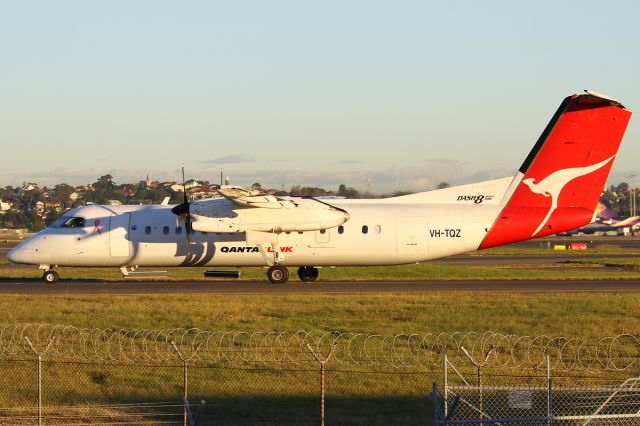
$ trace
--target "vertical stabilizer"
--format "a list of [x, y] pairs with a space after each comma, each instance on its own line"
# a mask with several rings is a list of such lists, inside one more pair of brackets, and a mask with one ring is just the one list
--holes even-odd
[[570, 96], [564, 100], [520, 168], [519, 173], [522, 177], [503, 209], [479, 247], [481, 249], [572, 230], [589, 223], [594, 213], [631, 115], [619, 102], [605, 96], [587, 90], [587, 94]]

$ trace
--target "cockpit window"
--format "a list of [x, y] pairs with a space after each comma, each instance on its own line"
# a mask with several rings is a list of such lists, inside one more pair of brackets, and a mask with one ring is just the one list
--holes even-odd
[[81, 228], [85, 226], [85, 219], [81, 217], [73, 217], [63, 216], [55, 222], [52, 226], [62, 228]]

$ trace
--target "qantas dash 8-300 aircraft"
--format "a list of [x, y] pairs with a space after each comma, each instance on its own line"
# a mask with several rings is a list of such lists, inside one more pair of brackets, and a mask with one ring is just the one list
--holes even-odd
[[268, 266], [267, 278], [274, 283], [283, 283], [289, 279], [288, 267], [296, 267], [301, 281], [312, 282], [318, 277], [318, 266], [385, 265], [413, 263], [568, 231], [592, 222], [597, 204], [631, 115], [617, 100], [586, 90], [586, 94], [569, 96], [563, 101], [515, 176], [511, 177], [393, 198], [361, 200], [279, 197], [235, 187], [221, 187], [219, 197], [173, 205], [125, 206], [90, 205], [69, 211], [56, 223], [18, 245], [7, 256], [12, 262], [37, 265], [44, 270], [43, 280], [52, 283], [58, 281], [57, 266], [119, 267], [125, 275], [138, 266]]

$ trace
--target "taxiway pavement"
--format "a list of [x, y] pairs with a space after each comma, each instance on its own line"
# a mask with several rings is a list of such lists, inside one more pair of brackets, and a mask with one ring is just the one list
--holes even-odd
[[298, 282], [291, 282], [284, 284], [271, 284], [266, 281], [148, 281], [136, 280], [103, 282], [99, 281], [63, 280], [55, 284], [46, 284], [38, 280], [16, 280], [6, 279], [0, 281], [0, 294], [19, 294], [34, 295], [38, 294], [59, 295], [68, 295], [72, 294], [85, 295], [120, 294], [124, 295], [147, 294], [215, 294], [225, 295], [258, 294], [347, 294], [370, 293], [422, 293], [445, 292], [482, 292], [527, 293], [592, 292], [620, 293], [625, 292], [640, 292], [640, 280], [511, 280], [505, 281], [493, 280], [435, 281], [385, 281], [317, 282], [309, 284]]

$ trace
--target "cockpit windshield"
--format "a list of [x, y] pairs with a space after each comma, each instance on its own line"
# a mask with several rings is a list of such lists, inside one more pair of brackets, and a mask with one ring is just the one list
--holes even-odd
[[85, 226], [85, 219], [81, 217], [77, 217], [63, 216], [54, 222], [51, 226], [55, 228], [81, 228]]

